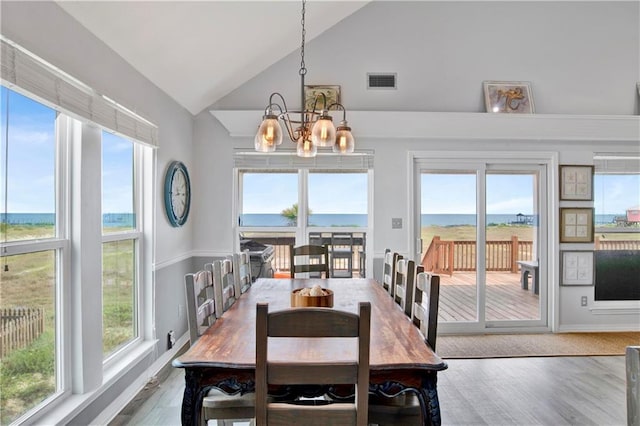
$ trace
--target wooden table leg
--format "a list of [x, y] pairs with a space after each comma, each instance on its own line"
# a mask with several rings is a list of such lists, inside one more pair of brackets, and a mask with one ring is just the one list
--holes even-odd
[[441, 425], [441, 416], [437, 391], [437, 373], [434, 371], [425, 374], [422, 379], [422, 384], [419, 397], [421, 401], [422, 415], [425, 420], [424, 424], [437, 426]]

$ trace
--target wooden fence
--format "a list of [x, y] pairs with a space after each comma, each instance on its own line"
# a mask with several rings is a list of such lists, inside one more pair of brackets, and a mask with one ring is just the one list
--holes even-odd
[[14, 350], [25, 348], [35, 340], [43, 333], [45, 326], [45, 310], [41, 307], [36, 308], [8, 308], [0, 309], [0, 358], [3, 358]]
[[[444, 241], [435, 235], [422, 260], [422, 264], [427, 271], [432, 271], [436, 273], [452, 275], [454, 271], [476, 271], [476, 241]], [[486, 271], [504, 271], [518, 273], [517, 260], [533, 260], [533, 241], [519, 241], [517, 236], [512, 236], [511, 240], [487, 241], [485, 251]]]

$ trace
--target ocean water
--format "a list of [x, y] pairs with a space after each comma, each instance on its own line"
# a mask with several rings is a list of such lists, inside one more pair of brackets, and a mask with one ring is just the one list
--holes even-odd
[[[17, 225], [53, 225], [55, 220], [55, 213], [8, 213], [5, 218], [5, 213], [0, 213], [0, 223], [7, 223]], [[105, 227], [134, 227], [135, 221], [135, 215], [130, 213], [107, 213], [103, 215], [103, 223]]]
[[[320, 227], [367, 227], [367, 214], [311, 214], [309, 220], [309, 225]], [[423, 226], [435, 225], [440, 226], [474, 225], [477, 217], [471, 214], [423, 214], [421, 218]], [[5, 219], [5, 214], [0, 212], [0, 222], [12, 224], [53, 224], [55, 215], [51, 213], [8, 213]], [[290, 226], [286, 218], [279, 214], [243, 214], [239, 219], [240, 226], [264, 226], [281, 227]], [[133, 227], [135, 222], [135, 215], [128, 213], [108, 213], [103, 215], [104, 227], [126, 226]], [[490, 224], [509, 224], [518, 222], [518, 214], [489, 214], [486, 221]], [[596, 215], [596, 225], [613, 223], [615, 215]], [[530, 223], [536, 223], [538, 217], [530, 216]]]

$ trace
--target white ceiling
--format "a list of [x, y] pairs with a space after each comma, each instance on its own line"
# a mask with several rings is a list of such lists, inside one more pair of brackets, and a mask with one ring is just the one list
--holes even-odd
[[[56, 0], [61, 7], [141, 73], [190, 112], [195, 115], [301, 46], [301, 2], [280, 0], [242, 1], [219, 0], [199, 1], [77, 1]], [[310, 40], [364, 6], [369, 1], [333, 1], [311, 0], [306, 6], [306, 41]]]

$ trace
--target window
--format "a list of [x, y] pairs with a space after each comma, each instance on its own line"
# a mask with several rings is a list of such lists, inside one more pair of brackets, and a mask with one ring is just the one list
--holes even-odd
[[2, 342], [0, 357], [2, 364], [0, 371], [0, 423], [9, 424], [60, 390], [60, 372], [57, 368], [61, 335], [57, 335], [57, 323], [60, 317], [57, 311], [60, 282], [59, 266], [65, 246], [56, 206], [56, 183], [57, 179], [56, 156], [56, 111], [2, 86], [2, 151], [0, 156], [2, 167], [2, 195], [0, 203], [2, 212], [2, 240], [4, 248], [0, 276], [0, 307]]
[[137, 229], [135, 194], [136, 182], [134, 171], [135, 160], [134, 143], [121, 137], [102, 131], [102, 229], [103, 235], [102, 254], [103, 354], [106, 358], [119, 348], [138, 336], [137, 299], [138, 280], [136, 275], [137, 243], [139, 236]]
[[640, 238], [640, 158], [601, 156], [595, 158], [594, 195], [595, 221], [595, 301], [613, 301], [640, 300]]
[[[251, 153], [236, 153], [235, 158], [237, 182], [236, 208], [240, 249], [263, 253], [261, 261], [269, 263], [266, 267], [252, 269], [253, 276], [264, 276], [265, 271], [273, 270], [277, 278], [290, 276], [289, 245], [316, 244], [328, 245], [331, 252], [332, 238], [337, 231], [350, 235], [353, 257], [337, 263], [332, 271], [366, 277], [367, 260], [366, 256], [367, 238], [371, 236], [369, 229], [369, 183], [372, 177], [372, 154], [345, 157], [319, 156], [312, 160], [302, 161], [286, 156], [267, 156]], [[298, 171], [291, 171], [291, 166], [298, 166]]]

